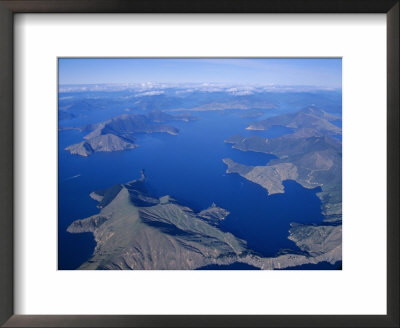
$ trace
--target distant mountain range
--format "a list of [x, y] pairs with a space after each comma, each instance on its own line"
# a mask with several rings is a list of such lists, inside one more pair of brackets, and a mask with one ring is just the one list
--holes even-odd
[[[117, 109], [121, 111], [126, 109], [130, 112], [141, 113], [147, 113], [152, 110], [175, 111], [187, 111], [238, 110], [269, 110], [279, 108], [292, 108], [296, 110], [313, 103], [317, 104], [330, 112], [340, 111], [341, 105], [341, 90], [304, 86], [249, 85], [218, 84], [208, 83], [201, 84], [197, 83], [166, 84], [160, 83], [141, 83], [139, 84], [107, 84], [85, 85], [65, 85], [59, 87], [59, 110], [68, 113], [83, 116], [88, 115], [92, 111], [107, 111], [111, 109]], [[60, 120], [69, 117], [66, 115], [60, 115]]]

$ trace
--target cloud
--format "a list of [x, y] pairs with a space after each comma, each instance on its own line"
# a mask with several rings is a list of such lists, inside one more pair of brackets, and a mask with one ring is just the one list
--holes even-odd
[[166, 93], [168, 94], [172, 91], [175, 95], [197, 92], [206, 92], [210, 93], [217, 92], [226, 92], [237, 96], [250, 95], [255, 93], [270, 92], [307, 92], [321, 90], [340, 90], [340, 88], [331, 88], [319, 86], [299, 86], [262, 84], [206, 83], [169, 83], [147, 82], [141, 83], [107, 84], [88, 84], [84, 85], [80, 84], [76, 85], [59, 85], [59, 93], [85, 92], [92, 91], [108, 92], [125, 91], [133, 93], [133, 97], [138, 97], [160, 95]]
[[160, 95], [165, 93], [164, 91], [160, 90], [153, 90], [155, 91], [150, 91], [139, 93], [141, 94], [136, 94], [134, 97], [152, 96], [156, 95]]
[[234, 88], [229, 88], [225, 91], [233, 95], [237, 96], [241, 96], [254, 94], [254, 93], [256, 90], [256, 88], [252, 87], [232, 87]]

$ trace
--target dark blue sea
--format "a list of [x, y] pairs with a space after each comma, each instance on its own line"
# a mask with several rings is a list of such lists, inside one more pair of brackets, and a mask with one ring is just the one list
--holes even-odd
[[[271, 138], [287, 133], [288, 129], [276, 127], [268, 131], [248, 131], [244, 129], [252, 119], [242, 118], [240, 113], [234, 111], [212, 112], [193, 113], [201, 120], [189, 122], [170, 122], [181, 131], [175, 136], [160, 133], [138, 135], [136, 142], [140, 147], [133, 150], [109, 153], [96, 153], [86, 158], [70, 154], [63, 149], [70, 144], [80, 142], [85, 134], [74, 130], [59, 132], [59, 178], [58, 259], [59, 269], [75, 269], [90, 257], [95, 245], [92, 234], [69, 234], [66, 229], [74, 220], [81, 219], [97, 213], [96, 202], [89, 197], [89, 193], [95, 190], [106, 188], [118, 183], [124, 183], [139, 178], [141, 169], [145, 169], [149, 191], [155, 196], [171, 195], [180, 202], [198, 211], [205, 209], [213, 203], [228, 210], [230, 214], [220, 227], [247, 241], [248, 247], [263, 256], [273, 256], [284, 250], [300, 251], [294, 243], [287, 238], [290, 222], [309, 223], [317, 223], [322, 221], [323, 217], [320, 209], [321, 203], [316, 194], [320, 189], [306, 189], [294, 181], [284, 182], [285, 193], [268, 196], [267, 191], [260, 186], [246, 180], [238, 175], [225, 173], [226, 166], [221, 160], [228, 157], [238, 162], [249, 165], [265, 165], [275, 156], [251, 152], [242, 152], [234, 149], [223, 141], [235, 134], [250, 135], [259, 135]], [[77, 125], [105, 119], [113, 115], [101, 113], [95, 117], [63, 122], [65, 126], [71, 123]], [[231, 267], [235, 269], [247, 269], [242, 267]], [[272, 111], [269, 115], [277, 114]]]

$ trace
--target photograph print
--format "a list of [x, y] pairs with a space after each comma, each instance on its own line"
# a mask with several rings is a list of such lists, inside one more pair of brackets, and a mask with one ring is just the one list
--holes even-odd
[[338, 58], [58, 58], [58, 270], [342, 270], [342, 60]]

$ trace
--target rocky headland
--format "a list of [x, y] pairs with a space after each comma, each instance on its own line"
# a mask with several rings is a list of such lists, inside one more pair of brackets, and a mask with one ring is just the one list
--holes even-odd
[[323, 261], [334, 263], [341, 260], [341, 235], [326, 226], [293, 225], [288, 236], [303, 250], [303, 254], [287, 253], [275, 257], [265, 258], [248, 249], [245, 241], [219, 229], [218, 224], [230, 213], [214, 204], [204, 210], [197, 213], [169, 196], [155, 198], [147, 193], [144, 173], [141, 178], [124, 184], [116, 185], [104, 190], [93, 192], [90, 196], [99, 202], [99, 213], [88, 218], [74, 221], [68, 228], [69, 233], [90, 232], [94, 234], [96, 246], [92, 257], [78, 268], [83, 270], [92, 269], [124, 269], [141, 270], [145, 269], [170, 270], [197, 269], [211, 264], [226, 265], [239, 262], [248, 264], [261, 269], [281, 269], [310, 263], [314, 264]]
[[254, 124], [251, 126], [258, 126], [266, 129], [279, 124], [289, 127], [294, 128], [293, 132], [271, 139], [258, 136], [244, 137], [240, 135], [236, 135], [224, 141], [231, 144], [233, 148], [243, 151], [261, 152], [275, 155], [279, 159], [274, 159], [264, 166], [250, 166], [237, 163], [228, 158], [223, 160], [227, 167], [227, 173], [238, 173], [243, 177], [262, 186], [268, 190], [269, 194], [283, 192], [282, 180], [294, 180], [306, 188], [321, 187], [321, 192], [316, 193], [322, 203], [322, 212], [327, 222], [340, 221], [342, 214], [342, 143], [331, 135], [341, 134], [341, 129], [328, 121], [333, 120], [337, 121], [339, 118], [319, 109], [311, 107], [299, 112], [270, 118]]
[[188, 122], [198, 119], [191, 115], [186, 113], [173, 115], [160, 111], [152, 111], [146, 115], [136, 114], [124, 114], [100, 123], [87, 125], [76, 129], [83, 131], [89, 132], [81, 143], [70, 145], [64, 149], [68, 151], [72, 154], [78, 155], [86, 157], [96, 152], [111, 152], [137, 148], [139, 146], [135, 142], [135, 135], [142, 133], [167, 133], [173, 135], [177, 135], [180, 131], [173, 126], [163, 123], [171, 121], [181, 121]]

